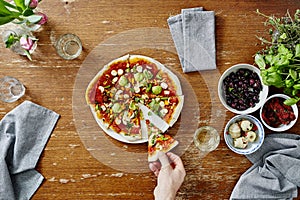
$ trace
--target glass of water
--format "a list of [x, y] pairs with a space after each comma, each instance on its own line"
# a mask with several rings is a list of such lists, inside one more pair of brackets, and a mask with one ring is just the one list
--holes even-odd
[[81, 54], [82, 50], [82, 44], [80, 38], [73, 34], [69, 33], [67, 34], [61, 35], [58, 39], [55, 44], [56, 52], [57, 50], [58, 55], [67, 60], [71, 60], [76, 58]]
[[9, 103], [17, 101], [20, 98], [25, 94], [25, 88], [23, 84], [18, 80], [15, 78], [8, 76], [6, 76], [0, 79], [0, 99], [1, 101]]

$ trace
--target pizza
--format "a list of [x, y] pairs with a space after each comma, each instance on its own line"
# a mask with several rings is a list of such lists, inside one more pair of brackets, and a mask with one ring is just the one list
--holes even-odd
[[149, 136], [148, 139], [148, 161], [151, 162], [156, 161], [158, 158], [158, 151], [167, 152], [169, 151], [178, 145], [178, 141], [174, 139], [169, 135], [165, 133], [164, 133], [158, 128], [154, 125], [148, 120], [146, 120], [147, 130]]
[[[87, 88], [85, 96], [87, 102], [95, 119], [99, 125], [105, 132], [111, 136], [121, 136], [123, 142], [136, 143], [148, 141], [148, 145], [153, 147], [148, 148], [148, 152], [157, 151], [161, 150], [166, 152], [178, 144], [171, 136], [165, 133], [168, 128], [173, 126], [179, 117], [183, 106], [184, 98], [182, 91], [180, 82], [176, 75], [159, 62], [151, 58], [140, 55], [126, 55], [112, 61], [103, 67], [90, 82]], [[155, 160], [155, 154], [151, 154], [149, 160]], [[149, 133], [150, 129], [152, 133]]]

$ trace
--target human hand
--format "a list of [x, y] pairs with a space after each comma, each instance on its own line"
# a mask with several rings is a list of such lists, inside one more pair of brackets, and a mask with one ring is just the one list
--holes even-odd
[[170, 200], [175, 198], [177, 192], [184, 180], [184, 178], [186, 174], [183, 164], [180, 158], [180, 157], [173, 153], [169, 152], [167, 153], [159, 152], [159, 161], [153, 162], [149, 164], [149, 168], [153, 171], [156, 176], [158, 176], [157, 185], [154, 191], [154, 195], [156, 200]]

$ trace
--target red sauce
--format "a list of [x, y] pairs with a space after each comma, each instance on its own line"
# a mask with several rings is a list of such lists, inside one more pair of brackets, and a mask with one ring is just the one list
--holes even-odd
[[291, 121], [295, 120], [295, 115], [293, 111], [291, 106], [288, 106], [283, 103], [285, 99], [281, 98], [273, 98], [266, 102], [266, 103], [263, 108], [262, 113], [262, 117], [265, 122], [272, 127], [278, 127], [282, 124], [288, 125]]

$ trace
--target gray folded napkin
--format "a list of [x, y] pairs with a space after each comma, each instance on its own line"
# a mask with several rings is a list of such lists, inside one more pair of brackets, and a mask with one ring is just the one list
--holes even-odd
[[297, 197], [298, 193], [297, 187], [300, 187], [300, 135], [279, 133], [281, 134], [271, 134], [267, 135], [261, 148], [252, 154], [246, 156], [254, 165], [246, 171], [240, 178], [232, 192], [230, 199], [233, 200], [241, 200], [270, 199], [274, 200], [281, 199], [292, 199]]
[[175, 16], [169, 17], [167, 21], [169, 26], [172, 37], [182, 66], [183, 72], [188, 72], [204, 70], [209, 70], [216, 69], [216, 61], [215, 38], [215, 16], [213, 11], [203, 11], [203, 7], [196, 8], [182, 9], [180, 14]]
[[4, 116], [0, 122], [0, 200], [25, 200], [30, 199], [43, 181], [43, 176], [34, 169], [45, 146], [54, 128], [59, 117], [57, 113], [40, 106], [29, 101], [24, 101], [24, 102]]

